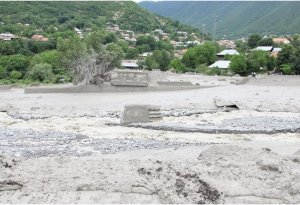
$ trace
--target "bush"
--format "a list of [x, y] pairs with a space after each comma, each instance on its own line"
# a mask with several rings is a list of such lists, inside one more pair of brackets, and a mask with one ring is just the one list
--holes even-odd
[[175, 59], [170, 62], [170, 67], [174, 69], [176, 72], [181, 73], [186, 72], [187, 70], [187, 69], [183, 63], [182, 63], [180, 59]]
[[48, 64], [44, 63], [45, 64], [36, 64], [28, 73], [28, 77], [33, 80], [43, 82], [47, 80], [48, 81], [52, 81], [53, 79], [52, 66]]
[[10, 79], [16, 79], [14, 80], [21, 79], [23, 75], [22, 74], [21, 72], [13, 70], [12, 73], [11, 71], [9, 77], [10, 75]]
[[8, 73], [6, 68], [0, 66], [0, 79], [4, 79], [8, 77], [7, 76]]
[[294, 70], [292, 66], [289, 64], [283, 64], [280, 68], [280, 70], [283, 74], [288, 75], [290, 75], [294, 74]]
[[196, 71], [197, 73], [201, 73], [207, 75], [220, 75], [225, 74], [227, 73], [223, 73], [221, 69], [217, 68], [210, 68], [205, 65], [206, 64], [202, 64], [198, 66], [197, 65]]

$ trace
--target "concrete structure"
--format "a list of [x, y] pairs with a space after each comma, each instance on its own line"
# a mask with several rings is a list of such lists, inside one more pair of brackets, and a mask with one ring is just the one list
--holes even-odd
[[193, 86], [193, 84], [189, 81], [158, 81], [158, 83], [157, 81], [158, 85], [171, 86]]
[[148, 85], [148, 72], [142, 71], [121, 70], [120, 69], [119, 71], [118, 69], [116, 78], [111, 81], [111, 84], [115, 86], [124, 86], [141, 87], [147, 87]]
[[24, 93], [28, 94], [41, 93], [112, 93], [133, 92], [145, 92], [166, 91], [170, 91], [187, 90], [203, 88], [214, 87], [215, 86], [201, 86], [197, 85], [189, 86], [167, 86], [163, 85], [142, 87], [144, 86], [128, 86], [116, 85], [116, 86], [109, 83], [105, 83], [105, 84], [101, 86], [91, 85], [80, 85], [82, 86], [75, 85], [67, 86], [61, 85], [57, 86], [33, 87], [27, 87], [24, 89]]
[[160, 107], [147, 105], [127, 105], [124, 107], [124, 111], [121, 120], [121, 124], [126, 125], [134, 123], [144, 123], [156, 121], [162, 119], [162, 116], [160, 111]]
[[7, 91], [11, 89], [13, 87], [10, 85], [0, 85], [0, 91]]
[[137, 63], [137, 60], [123, 60], [121, 64], [121, 67], [124, 69], [139, 69], [139, 67]]
[[221, 60], [217, 61], [208, 67], [211, 68], [217, 68], [224, 69], [228, 69], [230, 65], [230, 61], [226, 60]]

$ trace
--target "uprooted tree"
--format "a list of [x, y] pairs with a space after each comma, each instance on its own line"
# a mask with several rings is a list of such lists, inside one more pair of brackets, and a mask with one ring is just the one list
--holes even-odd
[[69, 70], [73, 78], [73, 83], [77, 85], [82, 85], [91, 84], [100, 85], [104, 82], [110, 80], [110, 76], [109, 71], [116, 67], [120, 64], [121, 59], [119, 54], [111, 50], [107, 49], [107, 45], [97, 44], [97, 46], [90, 46], [83, 41], [81, 41], [77, 36], [66, 41], [60, 40], [58, 42], [58, 48], [62, 55], [62, 61]]

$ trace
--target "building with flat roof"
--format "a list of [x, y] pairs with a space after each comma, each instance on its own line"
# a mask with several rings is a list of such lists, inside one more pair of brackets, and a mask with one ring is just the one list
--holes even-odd
[[228, 60], [219, 60], [209, 66], [209, 68], [215, 68], [224, 69], [228, 69], [230, 65], [230, 61]]

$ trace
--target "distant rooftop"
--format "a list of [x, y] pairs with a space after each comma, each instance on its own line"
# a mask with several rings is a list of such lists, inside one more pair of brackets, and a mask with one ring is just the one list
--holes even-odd
[[239, 55], [239, 53], [234, 49], [226, 49], [224, 50], [216, 55], [218, 55], [218, 56], [233, 55]]
[[271, 46], [259, 46], [254, 49], [253, 50], [267, 51], [270, 51], [268, 52], [272, 51], [273, 47]]
[[283, 48], [273, 48], [272, 52], [280, 52], [282, 49]]

